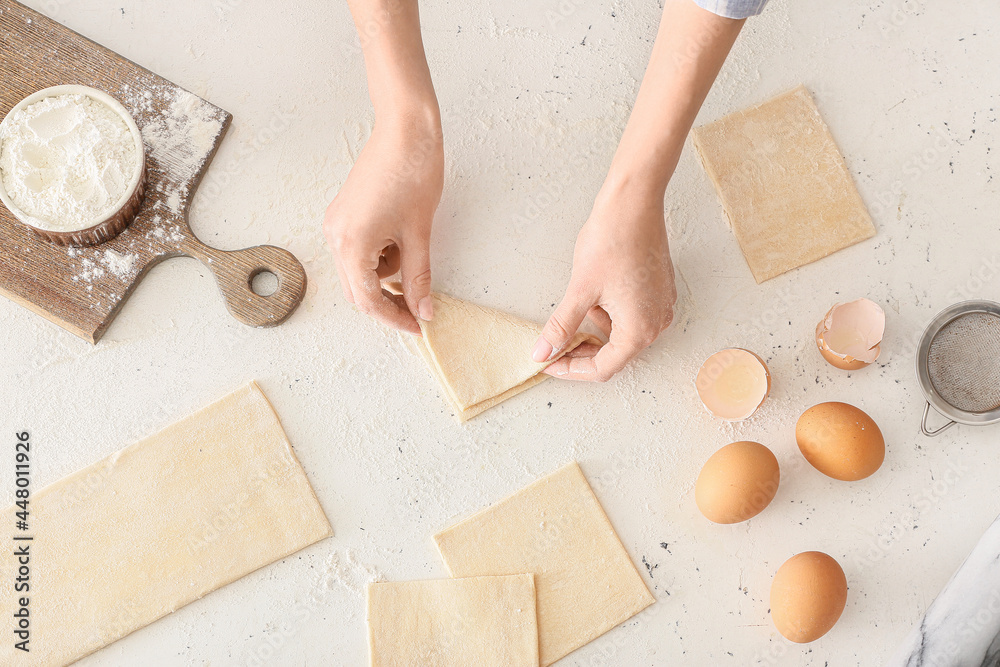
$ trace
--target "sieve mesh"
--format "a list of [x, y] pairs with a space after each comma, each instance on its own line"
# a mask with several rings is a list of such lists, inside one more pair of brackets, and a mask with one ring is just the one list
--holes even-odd
[[929, 346], [927, 364], [928, 375], [935, 389], [944, 401], [957, 409], [973, 413], [985, 413], [1000, 408], [1000, 317], [986, 312], [973, 312], [958, 317], [947, 324], [935, 335]]

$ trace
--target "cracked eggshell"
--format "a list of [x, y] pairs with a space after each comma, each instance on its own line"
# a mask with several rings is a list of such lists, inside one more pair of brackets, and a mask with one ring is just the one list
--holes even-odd
[[885, 313], [879, 305], [865, 298], [861, 298], [851, 302], [835, 304], [816, 327], [816, 344], [822, 356], [834, 367], [844, 370], [858, 370], [876, 361], [880, 353], [880, 344], [884, 335], [885, 325]]
[[769, 370], [764, 361], [756, 354], [741, 348], [727, 348], [712, 355], [704, 362], [695, 379], [696, 389], [703, 404], [712, 414], [724, 420], [733, 422], [745, 420], [754, 414], [769, 394], [771, 383]]

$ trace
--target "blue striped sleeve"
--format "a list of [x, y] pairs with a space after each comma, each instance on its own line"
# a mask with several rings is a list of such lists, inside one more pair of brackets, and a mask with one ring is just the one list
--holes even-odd
[[730, 18], [743, 19], [753, 16], [759, 15], [763, 10], [769, 0], [693, 0], [701, 7], [718, 15]]

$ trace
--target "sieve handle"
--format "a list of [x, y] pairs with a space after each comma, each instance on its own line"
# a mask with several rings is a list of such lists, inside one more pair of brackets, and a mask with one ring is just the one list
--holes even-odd
[[951, 420], [943, 426], [933, 431], [927, 429], [927, 420], [931, 406], [928, 401], [926, 404], [921, 423], [921, 430], [924, 435], [930, 437], [934, 437], [940, 434], [955, 424], [955, 421]]

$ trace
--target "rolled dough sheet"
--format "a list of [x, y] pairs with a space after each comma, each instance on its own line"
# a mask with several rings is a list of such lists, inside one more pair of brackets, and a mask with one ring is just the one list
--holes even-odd
[[715, 187], [729, 222], [755, 279], [759, 283], [827, 256], [839, 250], [874, 236], [876, 231], [837, 146], [808, 91], [801, 86], [760, 105], [735, 113], [692, 131], [692, 138], [703, 165]]
[[578, 464], [574, 462], [496, 504], [433, 537], [449, 572], [452, 577], [534, 573], [537, 599], [540, 664], [546, 667], [635, 615], [655, 601], [622, 545]]
[[[31, 557], [31, 592], [14, 594], [12, 582], [16, 565], [11, 546], [3, 548], [0, 616], [11, 620], [16, 597], [28, 595], [32, 635], [29, 654], [14, 649], [10, 637], [0, 644], [0, 664], [63, 665], [88, 655], [231, 582], [331, 535], [331, 528], [269, 402], [255, 383], [251, 384], [153, 436], [124, 449], [31, 495], [29, 509], [30, 544]], [[4, 514], [4, 525], [14, 526], [14, 506]]]
[[423, 581], [375, 583], [368, 586], [368, 622], [371, 667], [539, 667], [535, 590], [532, 574]]
[[[529, 358], [534, 345], [542, 330], [542, 326], [493, 309], [483, 307], [439, 293], [433, 293], [434, 318], [428, 322], [418, 320], [423, 335], [412, 342], [440, 384], [459, 421], [463, 422], [549, 378], [542, 371], [561, 357], [585, 343], [601, 344], [600, 340], [588, 334], [578, 333], [560, 353], [547, 362], [537, 363]], [[389, 290], [399, 294], [399, 285], [387, 285]]]

